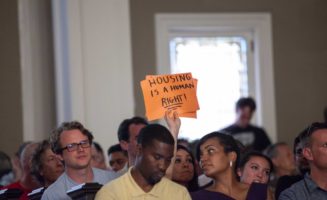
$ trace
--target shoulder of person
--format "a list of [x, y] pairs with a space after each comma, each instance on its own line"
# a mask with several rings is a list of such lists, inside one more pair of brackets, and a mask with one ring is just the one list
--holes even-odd
[[301, 191], [303, 190], [303, 180], [298, 182], [297, 182], [293, 184], [293, 185], [286, 189], [280, 194], [279, 199], [280, 200], [288, 200], [295, 199], [293, 200], [297, 199], [297, 195], [296, 194]]
[[95, 200], [99, 199], [100, 200], [115, 199], [116, 193], [121, 194], [121, 190], [124, 189], [122, 186], [126, 187], [126, 178], [127, 174], [125, 174], [114, 180], [109, 182], [102, 186], [100, 190], [98, 191], [96, 195]]
[[165, 186], [165, 187], [169, 187], [178, 192], [179, 191], [187, 191], [186, 187], [183, 186], [165, 177], [163, 177], [161, 181], [161, 184]]
[[99, 169], [97, 168], [92, 168], [95, 176], [97, 180], [98, 179], [100, 178], [103, 179], [108, 179], [108, 181], [110, 181], [118, 177], [119, 176], [118, 174], [113, 172], [113, 171]]

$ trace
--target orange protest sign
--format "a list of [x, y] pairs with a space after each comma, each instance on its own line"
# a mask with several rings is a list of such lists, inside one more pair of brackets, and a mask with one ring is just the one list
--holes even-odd
[[181, 117], [191, 117], [196, 118], [196, 111], [199, 107], [196, 95], [197, 81], [196, 79], [193, 79], [191, 73], [180, 73], [182, 74], [160, 75], [152, 75], [146, 76], [145, 80], [141, 81], [141, 86], [145, 103], [146, 113], [148, 120], [153, 120], [161, 118], [164, 116], [166, 110], [176, 110]]

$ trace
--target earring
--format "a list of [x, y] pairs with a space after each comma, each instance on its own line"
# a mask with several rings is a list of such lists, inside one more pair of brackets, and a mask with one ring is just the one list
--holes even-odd
[[231, 160], [229, 164], [230, 164], [230, 167], [232, 167], [233, 163]]

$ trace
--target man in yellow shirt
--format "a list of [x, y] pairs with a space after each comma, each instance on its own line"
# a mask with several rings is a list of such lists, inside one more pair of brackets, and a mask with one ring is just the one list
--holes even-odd
[[115, 180], [103, 186], [96, 195], [96, 200], [128, 200], [135, 199], [150, 200], [154, 199], [171, 200], [191, 200], [190, 196], [186, 188], [175, 183], [164, 177], [167, 169], [171, 162], [174, 152], [174, 139], [168, 129], [158, 124], [153, 124], [145, 127], [141, 130], [138, 137], [137, 154], [134, 167], [133, 165], [126, 174]]

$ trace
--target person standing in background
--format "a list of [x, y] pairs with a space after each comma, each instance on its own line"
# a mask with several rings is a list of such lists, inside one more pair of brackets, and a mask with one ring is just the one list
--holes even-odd
[[229, 134], [242, 143], [245, 147], [245, 151], [253, 150], [258, 151], [262, 151], [271, 144], [271, 142], [264, 129], [253, 125], [251, 123], [252, 116], [256, 109], [256, 105], [255, 100], [250, 97], [245, 98], [241, 98], [237, 101], [236, 106], [236, 111], [237, 117], [235, 123], [219, 131], [224, 133]]

